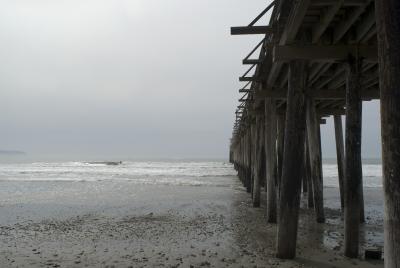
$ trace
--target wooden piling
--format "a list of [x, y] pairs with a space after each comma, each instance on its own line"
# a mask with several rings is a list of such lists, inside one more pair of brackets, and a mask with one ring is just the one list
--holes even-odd
[[248, 193], [251, 193], [251, 179], [252, 175], [251, 168], [251, 163], [252, 159], [251, 154], [252, 156], [251, 144], [252, 140], [251, 139], [251, 134], [249, 126], [247, 129], [246, 138], [246, 167], [245, 186]]
[[278, 115], [277, 116], [277, 179], [277, 191], [278, 195], [277, 200], [279, 200], [280, 186], [281, 177], [282, 173], [283, 151], [284, 150], [285, 120], [285, 116], [284, 114], [280, 114]]
[[305, 143], [304, 158], [304, 166], [305, 164], [304, 170], [305, 174], [305, 178], [307, 181], [308, 192], [307, 194], [308, 208], [314, 208], [314, 201], [313, 188], [313, 184], [311, 176], [311, 169], [309, 152], [308, 141], [307, 137], [306, 135], [304, 145]]
[[277, 135], [276, 124], [276, 105], [274, 100], [268, 97], [265, 101], [265, 111], [266, 133], [265, 137], [266, 151], [266, 165], [267, 171], [266, 175], [267, 179], [267, 222], [272, 223], [277, 223], [277, 204], [276, 181], [276, 173], [277, 169], [276, 164], [276, 139]]
[[308, 96], [307, 101], [306, 107], [307, 107], [306, 116], [308, 143], [309, 154], [311, 170], [311, 175], [313, 187], [314, 206], [316, 217], [317, 223], [325, 223], [325, 218], [323, 200], [323, 192], [322, 169], [322, 163], [320, 146], [319, 123], [319, 119], [316, 112], [315, 103], [312, 97]]
[[307, 76], [305, 68], [306, 62], [297, 60], [289, 62], [288, 89], [286, 114], [285, 135], [282, 173], [279, 203], [281, 209], [279, 215], [277, 235], [277, 258], [294, 258], [296, 254], [297, 233], [299, 212], [299, 207], [301, 191], [301, 172], [303, 163], [304, 151], [304, 147], [298, 145], [304, 143], [305, 119], [305, 96]]
[[257, 145], [256, 120], [252, 122], [251, 123], [250, 128], [249, 128], [251, 140], [250, 140], [251, 159], [252, 159], [250, 168], [251, 172], [250, 188], [251, 190], [251, 197], [253, 200], [254, 194], [254, 182], [256, 178], [257, 166], [258, 165], [257, 160]]
[[340, 195], [342, 213], [344, 209], [344, 184], [343, 186], [344, 180], [344, 164], [345, 166], [344, 160], [345, 162], [344, 153], [344, 146], [343, 135], [342, 120], [341, 115], [334, 115], [334, 127], [335, 131], [336, 151], [337, 158], [338, 176]]
[[253, 207], [259, 207], [260, 205], [260, 195], [261, 189], [260, 182], [262, 178], [262, 161], [263, 159], [262, 154], [263, 146], [262, 144], [264, 139], [263, 138], [263, 131], [262, 127], [265, 123], [261, 121], [264, 119], [259, 115], [257, 115], [256, 118], [256, 123], [254, 127], [254, 141], [256, 146], [255, 147], [255, 165], [253, 185], [253, 193], [252, 197], [253, 203]]
[[383, 173], [383, 183], [385, 196], [384, 243], [384, 256], [386, 268], [400, 267], [400, 205], [399, 201], [400, 191], [400, 96], [400, 16], [399, 12], [400, 8], [400, 1], [396, 0], [389, 0], [385, 1], [375, 1], [375, 14], [377, 26], [378, 42], [380, 88], [381, 104], [382, 147]]
[[303, 171], [302, 176], [302, 191], [305, 196], [308, 192], [308, 178], [306, 172], [306, 164], [304, 163]]
[[359, 253], [359, 236], [361, 205], [362, 181], [361, 141], [361, 135], [362, 103], [360, 98], [361, 84], [361, 60], [350, 56], [347, 66], [346, 97], [346, 133], [345, 148], [346, 152], [344, 190], [345, 190], [344, 199], [345, 243], [345, 256], [353, 258], [357, 258]]

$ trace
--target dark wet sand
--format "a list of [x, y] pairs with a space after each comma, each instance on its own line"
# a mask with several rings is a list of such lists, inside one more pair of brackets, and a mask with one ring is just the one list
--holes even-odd
[[[350, 260], [343, 257], [343, 230], [339, 209], [338, 188], [325, 188], [327, 224], [315, 224], [313, 213], [302, 208], [299, 233], [298, 250], [298, 257], [291, 261], [284, 261], [274, 258], [274, 250], [276, 225], [266, 224], [264, 207], [256, 209], [251, 207], [250, 198], [236, 178], [232, 177], [232, 183], [218, 186], [175, 186], [137, 185], [127, 182], [59, 182], [55, 183], [43, 182], [0, 182], [0, 187], [15, 187], [8, 194], [4, 192], [0, 198], [0, 267], [278, 267], [383, 267], [383, 262], [368, 262], [361, 260]], [[363, 228], [363, 246], [382, 246], [382, 201], [380, 189], [365, 189], [367, 222]]]

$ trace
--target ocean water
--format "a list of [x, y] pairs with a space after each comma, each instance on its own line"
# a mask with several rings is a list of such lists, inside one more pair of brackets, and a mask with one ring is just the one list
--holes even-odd
[[[44, 162], [22, 163], [4, 163], [0, 164], [0, 181], [42, 181], [40, 182], [50, 181], [54, 182], [59, 181], [128, 181], [139, 184], [156, 185], [187, 185], [200, 186], [204, 185], [223, 186], [228, 185], [236, 173], [231, 164], [221, 161], [159, 161], [155, 162], [147, 161], [133, 161], [131, 162], [124, 162], [120, 165], [97, 164], [85, 162]], [[373, 188], [382, 187], [382, 167], [380, 163], [363, 164], [363, 178], [364, 186]], [[324, 187], [338, 187], [337, 170], [337, 165], [330, 163], [324, 163], [323, 167]]]

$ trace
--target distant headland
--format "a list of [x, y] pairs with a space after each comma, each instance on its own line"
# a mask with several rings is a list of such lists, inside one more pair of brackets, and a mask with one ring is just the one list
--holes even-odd
[[0, 150], [0, 155], [26, 155], [26, 152], [15, 150]]

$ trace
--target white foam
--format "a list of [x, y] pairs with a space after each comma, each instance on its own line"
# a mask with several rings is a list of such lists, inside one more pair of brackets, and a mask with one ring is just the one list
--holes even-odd
[[[125, 162], [121, 165], [117, 165], [91, 164], [83, 162], [62, 162], [56, 163], [42, 162], [18, 164], [0, 164], [0, 180], [15, 181], [96, 181], [113, 180], [130, 181], [141, 184], [193, 185], [198, 186], [224, 184], [237, 174], [232, 165], [222, 162], [159, 162], [149, 162]], [[366, 164], [363, 167], [363, 181], [365, 187], [382, 187], [382, 166], [378, 164], [374, 165]], [[323, 164], [324, 186], [329, 187], [338, 187], [337, 168], [337, 164]]]

